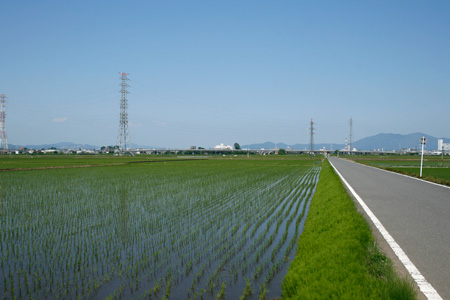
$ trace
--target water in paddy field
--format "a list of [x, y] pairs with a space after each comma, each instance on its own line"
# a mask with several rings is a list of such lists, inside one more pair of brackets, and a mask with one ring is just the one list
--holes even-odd
[[76, 176], [72, 178], [23, 176], [22, 180], [11, 178], [11, 186], [1, 193], [4, 199], [25, 199], [13, 202], [7, 200], [7, 207], [2, 211], [15, 212], [1, 215], [1, 227], [0, 298], [28, 298], [161, 299], [216, 299], [224, 291], [223, 299], [240, 299], [247, 287], [252, 291], [245, 299], [258, 299], [262, 293], [268, 299], [276, 299], [281, 297], [281, 283], [294, 256], [298, 238], [302, 231], [319, 175], [320, 167], [304, 170], [270, 171], [274, 174], [244, 174], [240, 176], [206, 171], [197, 177], [181, 181], [179, 172], [168, 178], [161, 178], [144, 170], [129, 175], [134, 177], [127, 184], [105, 181], [107, 173]]

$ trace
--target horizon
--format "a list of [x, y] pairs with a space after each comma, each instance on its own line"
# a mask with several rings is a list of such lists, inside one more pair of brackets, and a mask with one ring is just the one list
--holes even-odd
[[[17, 147], [31, 147], [32, 149], [45, 148], [44, 146], [51, 147], [61, 147], [59, 149], [70, 149], [64, 144], [68, 144], [71, 146], [90, 146], [86, 149], [99, 149], [103, 147], [113, 147], [119, 145], [104, 145], [85, 143], [75, 143], [66, 141], [64, 142], [36, 144], [11, 144], [14, 148], [9, 148], [17, 150]], [[277, 149], [280, 144], [283, 147], [294, 147], [295, 150], [304, 150], [297, 147], [308, 148], [310, 144], [306, 143], [302, 143], [288, 144], [280, 141], [280, 142], [267, 141], [263, 142], [249, 144], [243, 143], [238, 143], [242, 149], [248, 149], [246, 147], [258, 147], [249, 149], [259, 149], [261, 145], [268, 144], [272, 144], [276, 147], [270, 149]], [[189, 150], [191, 146], [195, 146], [198, 150], [199, 147], [209, 150], [220, 144], [213, 145], [191, 145], [179, 148], [160, 146], [162, 145], [150, 145], [131, 143], [129, 145], [131, 149], [145, 148], [146, 149], [162, 149], [160, 150], [168, 149], [180, 149]], [[353, 145], [357, 146], [356, 144], [368, 139], [373, 139], [383, 135], [392, 136], [407, 137], [413, 135], [425, 136], [436, 140], [443, 139], [445, 143], [450, 142], [450, 138], [444, 137], [436, 137], [420, 132], [417, 132], [404, 135], [393, 133], [380, 133], [373, 136], [365, 137], [353, 142]], [[319, 150], [324, 148], [327, 150], [340, 150], [333, 147], [341, 147], [345, 145], [345, 143], [324, 143], [314, 143], [315, 150]], [[401, 148], [386, 149], [386, 151], [408, 149], [412, 149], [413, 147]], [[430, 142], [429, 144], [424, 146], [429, 150], [434, 149]], [[371, 151], [374, 149], [356, 149], [363, 151]], [[419, 139], [415, 146], [416, 147], [420, 145]], [[224, 144], [234, 146], [234, 142], [233, 144]], [[320, 148], [315, 148], [319, 146], [320, 144]], [[327, 147], [328, 144], [330, 148]]]
[[409, 1], [366, 3], [355, 1], [342, 4], [334, 1], [314, 2], [287, 1], [279, 4], [268, 1], [248, 2], [230, 1], [225, 3], [197, 2], [135, 2], [125, 5], [118, 1], [99, 2], [79, 1], [73, 3], [45, 1], [7, 2], [2, 4], [3, 40], [8, 41], [1, 49], [0, 93], [7, 95], [6, 128], [9, 144], [50, 144], [61, 139], [90, 144], [116, 145], [119, 127], [120, 99], [120, 72], [129, 73], [128, 103], [129, 141], [136, 144], [164, 145], [173, 148], [195, 145], [240, 144], [254, 144], [269, 140], [282, 141], [288, 145], [309, 143], [309, 119], [314, 119], [315, 144], [342, 144], [349, 135], [349, 119], [353, 119], [353, 141], [388, 131], [400, 133], [424, 132], [437, 137], [448, 137], [450, 102], [450, 17], [450, 2], [441, 0], [431, 2]]

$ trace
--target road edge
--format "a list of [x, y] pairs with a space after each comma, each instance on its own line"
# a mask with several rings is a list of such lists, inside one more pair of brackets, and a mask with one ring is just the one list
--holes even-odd
[[426, 299], [433, 300], [442, 300], [442, 298], [432, 286], [424, 277], [417, 268], [411, 261], [401, 247], [397, 243], [362, 199], [340, 173], [330, 160], [328, 160], [336, 173], [340, 178], [346, 188], [350, 193], [354, 199], [356, 199], [358, 204], [364, 212], [365, 216], [370, 219], [370, 223], [377, 228], [378, 232], [399, 260]]
[[445, 185], [430, 181], [420, 178], [404, 174], [393, 171], [387, 170], [380, 167], [373, 166], [366, 164], [360, 163], [360, 162], [349, 159], [341, 158], [347, 161], [368, 167], [383, 171], [389, 173], [395, 174], [398, 175], [412, 179], [414, 179], [418, 181], [427, 183], [431, 184], [445, 188], [450, 189], [450, 186]]

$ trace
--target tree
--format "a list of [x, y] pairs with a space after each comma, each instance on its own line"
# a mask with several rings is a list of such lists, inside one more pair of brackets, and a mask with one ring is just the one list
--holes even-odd
[[284, 149], [279, 149], [278, 151], [278, 155], [286, 155], [286, 150]]
[[234, 147], [236, 150], [240, 150], [241, 148], [239, 144], [240, 143], [236, 143], [235, 142]]

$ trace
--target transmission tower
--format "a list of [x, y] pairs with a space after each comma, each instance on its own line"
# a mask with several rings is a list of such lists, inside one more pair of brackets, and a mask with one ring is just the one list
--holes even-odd
[[310, 124], [309, 132], [310, 136], [310, 153], [313, 154], [314, 152], [314, 133], [315, 135], [314, 130], [315, 130], [314, 125], [313, 119], [311, 119]]
[[129, 80], [127, 77], [128, 73], [119, 73], [121, 76], [121, 85], [120, 83], [121, 88], [120, 92], [121, 94], [120, 109], [120, 121], [118, 137], [119, 150], [120, 154], [124, 154], [127, 150], [127, 145], [129, 141], [128, 132], [128, 114], [127, 110], [128, 106], [127, 97], [128, 92], [127, 89], [128, 86], [127, 81]]
[[3, 153], [8, 153], [8, 147], [6, 129], [6, 95], [1, 93], [0, 98], [0, 136], [1, 144], [0, 142], [1, 147], [0, 152]]
[[352, 118], [350, 118], [349, 123], [350, 127], [349, 142], [349, 149], [350, 153], [352, 151], [353, 135], [353, 127], [352, 129], [353, 125]]

